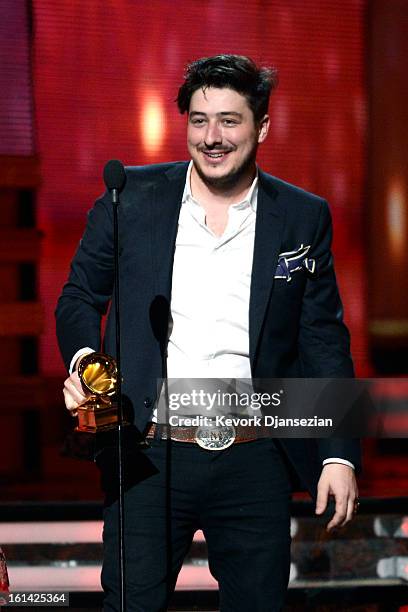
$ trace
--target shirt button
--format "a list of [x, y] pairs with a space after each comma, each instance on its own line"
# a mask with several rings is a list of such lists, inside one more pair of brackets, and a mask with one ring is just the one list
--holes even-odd
[[147, 396], [144, 400], [144, 405], [146, 408], [150, 408], [152, 405], [152, 399], [148, 397]]

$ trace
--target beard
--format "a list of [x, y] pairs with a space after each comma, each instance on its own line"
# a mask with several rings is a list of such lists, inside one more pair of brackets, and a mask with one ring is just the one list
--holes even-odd
[[193, 161], [196, 172], [205, 185], [217, 191], [228, 191], [234, 188], [237, 183], [244, 177], [250, 174], [254, 166], [256, 157], [257, 147], [256, 145], [242, 161], [240, 165], [224, 176], [216, 177], [206, 175], [201, 166]]

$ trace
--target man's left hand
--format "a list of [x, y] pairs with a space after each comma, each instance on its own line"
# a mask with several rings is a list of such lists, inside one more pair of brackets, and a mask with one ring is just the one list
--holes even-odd
[[333, 495], [335, 502], [335, 512], [331, 520], [327, 525], [327, 532], [336, 527], [341, 527], [348, 523], [356, 512], [358, 496], [358, 490], [354, 470], [350, 467], [346, 465], [334, 463], [329, 463], [324, 466], [319, 480], [317, 489], [316, 514], [322, 514], [326, 510], [329, 497]]

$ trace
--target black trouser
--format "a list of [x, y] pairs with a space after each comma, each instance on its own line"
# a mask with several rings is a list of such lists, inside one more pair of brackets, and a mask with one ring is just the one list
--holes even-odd
[[[281, 610], [288, 581], [290, 562], [290, 523], [289, 508], [291, 487], [288, 474], [279, 452], [271, 438], [233, 445], [223, 451], [210, 451], [202, 449], [196, 444], [153, 440], [149, 449], [142, 451], [140, 456], [128, 457], [128, 471], [139, 483], [127, 486], [125, 497], [126, 593], [126, 612], [158, 612], [166, 609], [184, 559], [197, 529], [202, 529], [208, 546], [209, 569], [219, 583], [220, 605], [221, 612], [268, 612]], [[105, 593], [104, 611], [119, 610], [117, 543], [117, 501], [109, 500], [104, 511], [104, 561], [102, 573], [102, 583]]]

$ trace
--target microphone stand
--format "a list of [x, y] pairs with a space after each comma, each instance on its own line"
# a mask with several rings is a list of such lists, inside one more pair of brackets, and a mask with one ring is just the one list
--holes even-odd
[[116, 350], [117, 375], [118, 425], [117, 436], [118, 458], [118, 508], [119, 552], [119, 569], [120, 587], [119, 592], [120, 612], [125, 612], [126, 608], [125, 601], [125, 536], [124, 528], [125, 524], [124, 507], [124, 491], [123, 474], [124, 470], [123, 453], [123, 419], [122, 384], [121, 357], [120, 326], [120, 293], [119, 270], [119, 247], [118, 222], [119, 190], [115, 188], [111, 190], [113, 209], [113, 227], [114, 249], [114, 281]]

